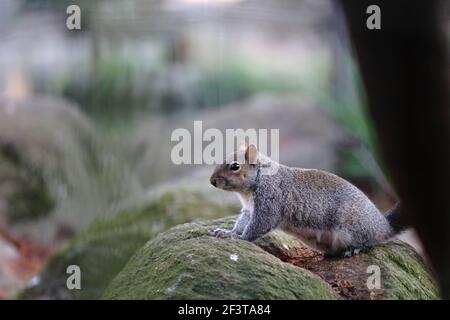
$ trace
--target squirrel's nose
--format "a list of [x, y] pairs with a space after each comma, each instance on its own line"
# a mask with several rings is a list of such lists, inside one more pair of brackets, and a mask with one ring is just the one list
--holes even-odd
[[217, 182], [215, 178], [213, 177], [210, 178], [210, 183], [215, 187], [217, 187]]

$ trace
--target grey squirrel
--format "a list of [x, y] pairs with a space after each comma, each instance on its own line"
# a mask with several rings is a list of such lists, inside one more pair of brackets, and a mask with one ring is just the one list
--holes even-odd
[[[307, 245], [330, 256], [350, 256], [387, 240], [407, 228], [401, 223], [399, 203], [384, 216], [363, 192], [349, 182], [331, 173], [314, 169], [293, 168], [279, 164], [259, 152], [254, 145], [250, 143], [226, 158], [225, 163], [217, 165], [210, 179], [212, 185], [223, 190], [236, 192], [242, 204], [241, 212], [232, 230], [216, 229], [210, 232], [216, 237], [235, 238], [252, 241], [277, 228], [297, 237]], [[274, 170], [269, 174], [264, 174], [267, 169]]]

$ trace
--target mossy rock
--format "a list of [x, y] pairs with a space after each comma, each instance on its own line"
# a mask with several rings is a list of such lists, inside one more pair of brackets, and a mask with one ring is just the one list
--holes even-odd
[[22, 222], [28, 222], [37, 220], [50, 214], [55, 205], [55, 200], [50, 193], [48, 186], [45, 180], [41, 169], [24, 159], [15, 146], [11, 144], [2, 144], [0, 141], [0, 203], [4, 202], [6, 206], [4, 211], [6, 220], [9, 224], [14, 224]]
[[[207, 231], [217, 227], [232, 226], [233, 219], [229, 218], [208, 223], [192, 223], [178, 226], [158, 236], [139, 250], [109, 286], [103, 298], [108, 299], [334, 299], [336, 295], [330, 286], [311, 272], [283, 262], [257, 245], [249, 242], [232, 239], [218, 239], [210, 236]], [[281, 246], [280, 251], [295, 245], [290, 238], [277, 232], [266, 236], [258, 241], [259, 246], [270, 248]]]
[[[110, 219], [98, 220], [85, 230], [76, 235], [73, 239], [52, 257], [38, 279], [37, 284], [26, 289], [18, 295], [20, 299], [97, 299], [103, 294], [103, 290], [123, 267], [134, 253], [150, 239], [160, 232], [178, 224], [201, 219], [208, 219], [222, 217], [238, 210], [234, 205], [224, 205], [207, 199], [207, 196], [202, 193], [180, 189], [170, 192], [164, 192], [154, 199], [147, 205], [139, 209], [122, 212]], [[69, 265], [78, 265], [81, 270], [81, 290], [68, 290], [66, 286], [67, 275], [66, 270]]]
[[380, 266], [382, 279], [382, 294], [384, 299], [399, 300], [419, 300], [438, 299], [439, 295], [437, 287], [428, 268], [421, 257], [417, 254], [411, 246], [400, 241], [396, 241], [375, 247], [366, 254], [366, 261], [372, 265], [376, 265]]
[[[293, 238], [279, 231], [273, 232], [252, 243], [235, 239], [219, 239], [209, 236], [208, 230], [218, 227], [232, 227], [234, 217], [209, 222], [191, 223], [175, 227], [159, 235], [140, 249], [106, 289], [103, 299], [434, 299], [438, 298], [436, 287], [429, 272], [422, 259], [409, 245], [396, 241], [375, 247], [354, 257], [338, 259], [326, 259], [320, 254], [309, 249]], [[380, 268], [380, 280], [381, 288], [367, 288], [367, 280], [372, 274], [368, 266], [376, 266]]]

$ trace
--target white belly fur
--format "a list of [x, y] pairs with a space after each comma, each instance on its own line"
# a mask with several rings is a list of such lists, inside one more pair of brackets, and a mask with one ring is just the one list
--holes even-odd
[[334, 230], [324, 231], [317, 230], [306, 228], [283, 228], [284, 231], [300, 239], [303, 243], [312, 248], [318, 250], [322, 252], [330, 253], [334, 253], [344, 249], [348, 247], [351, 243], [350, 236], [342, 232]]

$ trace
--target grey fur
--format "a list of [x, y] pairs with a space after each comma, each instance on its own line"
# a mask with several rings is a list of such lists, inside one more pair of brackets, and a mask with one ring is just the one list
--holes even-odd
[[[395, 235], [395, 231], [384, 216], [369, 199], [365, 194], [349, 182], [331, 173], [314, 169], [291, 168], [277, 163], [258, 153], [258, 160], [256, 165], [243, 164], [242, 170], [246, 170], [241, 177], [228, 173], [226, 164], [218, 166], [211, 178], [212, 183], [216, 185], [215, 179], [219, 179], [226, 186], [225, 190], [234, 191], [240, 194], [242, 198], [253, 200], [253, 208], [244, 208], [236, 222], [232, 230], [217, 229], [212, 232], [215, 236], [238, 238], [249, 241], [253, 241], [274, 229], [279, 228], [300, 238], [304, 243], [329, 255], [339, 255], [348, 256], [386, 240]], [[275, 168], [276, 174], [264, 174], [264, 168]]]

